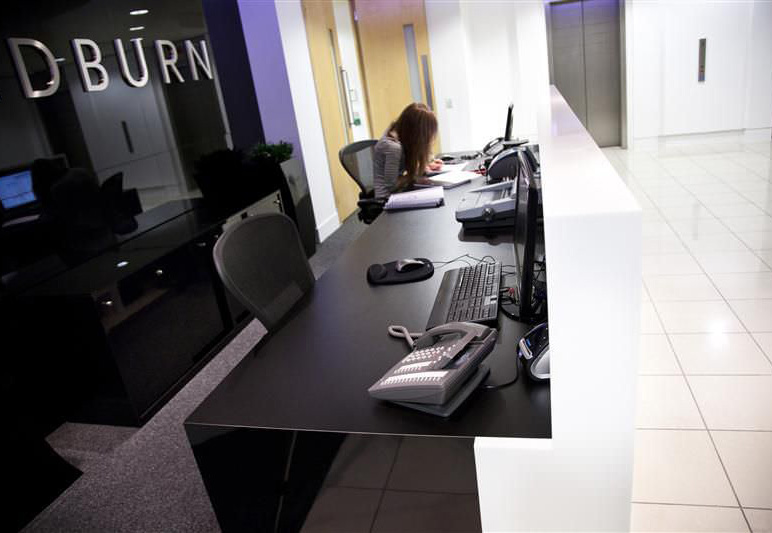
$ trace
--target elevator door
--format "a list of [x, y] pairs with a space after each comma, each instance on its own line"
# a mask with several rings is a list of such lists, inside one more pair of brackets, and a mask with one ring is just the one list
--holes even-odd
[[547, 4], [550, 32], [550, 80], [558, 89], [599, 146], [616, 146], [621, 144], [621, 98], [620, 63], [619, 0], [577, 0]]

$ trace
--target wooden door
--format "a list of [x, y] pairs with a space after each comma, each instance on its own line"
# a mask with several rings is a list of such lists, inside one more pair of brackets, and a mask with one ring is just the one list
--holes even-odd
[[409, 103], [416, 101], [424, 102], [433, 110], [436, 106], [433, 91], [427, 27], [423, 0], [390, 0], [386, 1], [354, 0], [358, 36], [369, 106], [372, 133], [376, 138], [380, 137], [387, 127]]
[[338, 156], [339, 150], [348, 144], [352, 136], [346, 115], [340, 81], [340, 55], [332, 5], [328, 0], [303, 0], [302, 5], [312, 66], [330, 170], [337, 211], [341, 222], [356, 210], [359, 188], [341, 165]]

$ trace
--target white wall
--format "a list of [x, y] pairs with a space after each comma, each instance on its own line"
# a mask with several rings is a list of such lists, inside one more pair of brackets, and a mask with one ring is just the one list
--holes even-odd
[[[627, 53], [628, 76], [627, 93], [632, 113], [632, 137], [636, 139], [663, 136], [771, 127], [772, 118], [772, 6], [764, 1], [746, 2], [727, 0], [711, 2], [681, 1], [658, 2], [629, 0], [626, 4], [626, 31], [631, 38]], [[700, 38], [707, 38], [706, 82], [697, 82], [698, 60], [698, 42]]]
[[751, 11], [751, 25], [750, 38], [748, 42], [748, 59], [746, 65], [746, 91], [745, 128], [749, 129], [762, 128], [769, 128], [772, 122], [772, 2], [757, 2], [753, 3]]
[[439, 2], [427, 0], [425, 4], [434, 91], [436, 101], [435, 108], [438, 119], [440, 140], [443, 151], [458, 151], [473, 148], [471, 117], [469, 110], [469, 77], [466, 58], [466, 36], [462, 22], [460, 2]]
[[371, 136], [367, 115], [364, 93], [359, 66], [358, 48], [351, 15], [349, 0], [333, 0], [333, 6], [334, 14], [341, 64], [348, 74], [349, 91], [353, 91], [349, 96], [354, 118], [359, 118], [361, 124], [351, 126], [353, 136], [352, 141], [368, 139], [380, 135], [374, 132]]
[[536, 91], [548, 88], [546, 24], [542, 1], [526, 0], [519, 2], [503, 2], [492, 0], [463, 1], [457, 0], [425, 0], [426, 10], [442, 149], [446, 151], [480, 148], [493, 137], [502, 136], [505, 128], [506, 110], [509, 103], [515, 103], [513, 134], [520, 137], [534, 138], [537, 131], [535, 97]]
[[310, 192], [320, 242], [326, 239], [340, 224], [334, 198], [332, 184], [310, 58], [304, 21], [300, 0], [275, 0], [275, 6], [283, 48], [285, 63], [305, 167], [309, 183]]

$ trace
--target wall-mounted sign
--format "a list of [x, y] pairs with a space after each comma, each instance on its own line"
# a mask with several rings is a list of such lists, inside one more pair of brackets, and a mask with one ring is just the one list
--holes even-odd
[[[44, 44], [38, 40], [26, 38], [8, 38], [7, 42], [22, 91], [27, 98], [42, 98], [54, 94], [59, 88], [61, 77], [58, 64], [51, 50]], [[111, 79], [102, 63], [102, 52], [97, 43], [91, 39], [75, 38], [70, 41], [74, 59], [84, 91], [89, 92], [106, 90]], [[121, 39], [115, 39], [113, 43], [121, 74], [125, 83], [132, 87], [144, 87], [150, 78], [141, 38], [131, 39], [133, 51], [139, 70], [137, 75], [132, 74], [128, 64], [127, 54]], [[177, 66], [179, 56], [177, 48], [173, 42], [166, 40], [154, 40], [154, 47], [163, 81], [167, 84], [171, 83], [172, 75], [179, 83], [184, 83], [185, 79]], [[183, 45], [187, 58], [191, 78], [196, 81], [200, 80], [199, 68], [208, 79], [214, 79], [205, 39], [200, 41], [200, 50], [189, 40], [184, 40]], [[46, 83], [44, 89], [34, 89], [21, 52], [21, 46], [31, 47], [40, 55], [47, 66], [50, 78]]]
[[704, 38], [699, 39], [698, 64], [698, 82], [705, 82], [706, 51], [706, 39]]

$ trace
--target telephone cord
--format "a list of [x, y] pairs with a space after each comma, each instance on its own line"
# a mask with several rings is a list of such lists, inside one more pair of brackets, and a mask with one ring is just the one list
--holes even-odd
[[388, 333], [392, 336], [398, 338], [403, 338], [409, 346], [411, 351], [413, 350], [415, 344], [413, 339], [421, 338], [425, 333], [419, 333], [409, 332], [407, 328], [403, 326], [395, 325], [390, 325], [388, 328]]

